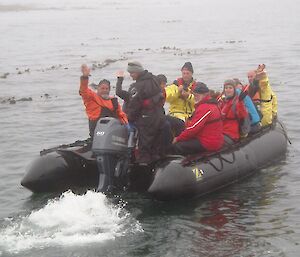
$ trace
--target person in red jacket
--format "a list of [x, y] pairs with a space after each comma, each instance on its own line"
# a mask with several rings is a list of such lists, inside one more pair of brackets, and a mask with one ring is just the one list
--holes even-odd
[[82, 75], [80, 79], [80, 86], [79, 93], [83, 100], [84, 104], [86, 108], [86, 112], [89, 120], [89, 132], [91, 137], [93, 137], [94, 132], [97, 122], [100, 118], [107, 117], [114, 117], [119, 119], [122, 124], [127, 124], [128, 120], [126, 114], [122, 110], [121, 106], [118, 102], [117, 98], [113, 98], [109, 96], [110, 90], [110, 82], [107, 80], [101, 80], [97, 88], [97, 93], [92, 90], [88, 87], [88, 83], [90, 74], [90, 68], [85, 64], [81, 66]]
[[183, 132], [173, 140], [173, 144], [170, 150], [171, 153], [176, 154], [184, 155], [207, 151], [218, 151], [223, 146], [224, 140], [223, 133], [223, 128], [220, 110], [218, 106], [217, 100], [211, 97], [207, 85], [201, 82], [197, 82], [194, 88], [193, 92], [195, 100], [195, 111], [190, 119], [186, 122], [186, 126]]
[[223, 133], [225, 136], [225, 141], [232, 144], [232, 141], [238, 141], [240, 138], [240, 127], [246, 118], [248, 120], [248, 113], [245, 106], [243, 102], [236, 93], [235, 88], [235, 80], [229, 79], [224, 81], [224, 92], [225, 98], [221, 105], [221, 110], [223, 121]]

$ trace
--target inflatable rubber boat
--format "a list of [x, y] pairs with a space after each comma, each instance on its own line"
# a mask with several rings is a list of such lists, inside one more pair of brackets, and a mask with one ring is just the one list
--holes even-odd
[[93, 140], [77, 141], [72, 144], [60, 146], [40, 152], [40, 157], [31, 164], [20, 184], [35, 193], [46, 192], [61, 192], [78, 188], [95, 189], [102, 192], [118, 190], [146, 191], [156, 199], [165, 200], [187, 197], [197, 197], [218, 189], [250, 175], [259, 169], [277, 162], [286, 156], [288, 138], [284, 127], [279, 121], [269, 127], [263, 129], [259, 132], [244, 139], [234, 145], [226, 146], [219, 152], [198, 154], [190, 156], [168, 156], [148, 166], [140, 166], [134, 162], [134, 148], [128, 146], [132, 144], [127, 129], [117, 120], [113, 118], [101, 118], [97, 124]]

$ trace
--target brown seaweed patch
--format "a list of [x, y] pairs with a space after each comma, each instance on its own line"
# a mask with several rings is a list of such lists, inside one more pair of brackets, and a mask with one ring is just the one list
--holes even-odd
[[105, 60], [101, 63], [93, 63], [92, 66], [92, 70], [98, 69], [102, 69], [102, 68], [106, 67], [111, 64], [119, 61], [127, 60], [127, 58], [125, 57], [120, 57], [122, 58], [114, 59], [110, 59], [110, 58]]
[[179, 51], [181, 51], [181, 49], [174, 46], [175, 47], [166, 46], [164, 46], [160, 49], [166, 50]]
[[25, 97], [18, 99], [17, 100], [14, 96], [12, 97], [1, 97], [0, 99], [0, 103], [3, 104], [7, 103], [12, 104], [16, 104], [18, 102], [31, 101], [33, 100], [32, 97]]
[[0, 74], [0, 78], [4, 79], [8, 78], [7, 77], [10, 73], [7, 72], [5, 73], [1, 75]]
[[52, 97], [47, 93], [44, 93], [46, 94], [39, 96], [42, 98], [46, 98], [47, 99]]
[[15, 104], [16, 102], [15, 97], [2, 97], [1, 96], [0, 101], [2, 104], [8, 103], [11, 104]]
[[197, 56], [202, 55], [205, 53], [222, 51], [225, 48], [219, 47], [204, 48], [188, 49], [181, 49], [174, 46], [175, 47], [166, 46], [164, 46], [160, 48], [161, 53], [169, 53], [174, 55], [175, 56], [190, 56], [188, 55]]
[[30, 73], [30, 68], [25, 68], [27, 69], [22, 70], [18, 68], [15, 69], [19, 72], [17, 72], [18, 75], [26, 73]]
[[52, 65], [52, 66], [45, 69], [46, 70], [56, 70], [62, 67], [62, 64], [58, 64], [60, 65]]
[[18, 101], [23, 101], [21, 102], [28, 101], [32, 101], [33, 100], [32, 97], [24, 97], [17, 100]]
[[50, 94], [46, 93], [44, 93], [44, 94], [40, 96], [40, 98], [49, 99], [53, 98], [53, 97], [57, 98], [57, 96], [50, 96]]
[[141, 48], [136, 49], [139, 51], [150, 51], [152, 49], [150, 48], [143, 48], [145, 49]]
[[0, 12], [13, 12], [24, 11], [35, 10], [35, 8], [31, 6], [20, 5], [16, 4], [8, 5], [4, 5], [0, 4]]
[[14, 4], [10, 4], [6, 5], [0, 4], [0, 12], [16, 12], [31, 11], [48, 10], [65, 10], [65, 8], [48, 7], [42, 8], [44, 7], [39, 7], [35, 6], [32, 4], [28, 5]]
[[178, 20], [165, 20], [161, 22], [163, 23], [179, 23], [182, 21], [180, 20], [176, 19]]
[[[120, 61], [127, 60], [128, 58], [124, 56], [119, 57], [121, 58], [115, 59], [111, 59], [109, 58], [100, 63], [95, 62], [92, 64], [92, 68], [93, 70], [97, 69], [101, 69], [113, 63]], [[52, 65], [48, 67], [44, 68], [33, 69], [35, 70], [33, 71], [44, 72], [54, 70], [62, 69], [67, 70], [71, 68], [61, 64], [57, 64], [59, 65]], [[25, 73], [29, 73], [31, 72], [30, 68], [22, 69], [17, 67], [16, 70], [17, 71], [16, 74], [20, 75]], [[0, 78], [5, 78], [11, 73], [5, 73], [1, 75], [0, 74]], [[88, 55], [82, 55], [79, 57], [83, 58], [87, 56]]]
[[40, 71], [43, 72], [51, 70], [56, 70], [60, 69], [63, 65], [61, 64], [57, 64], [59, 65], [53, 65], [49, 67], [37, 69], [36, 71]]
[[242, 43], [247, 42], [243, 40], [228, 40], [224, 42], [228, 44]]

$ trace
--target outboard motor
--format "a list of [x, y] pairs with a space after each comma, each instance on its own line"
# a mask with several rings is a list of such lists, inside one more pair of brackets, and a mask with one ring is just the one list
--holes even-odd
[[125, 186], [127, 182], [127, 173], [129, 161], [128, 150], [128, 131], [126, 127], [120, 123], [120, 121], [114, 118], [110, 117], [100, 118], [97, 124], [94, 133], [92, 148], [93, 155], [95, 156], [99, 173], [99, 182], [97, 191], [105, 192], [106, 191], [110, 191], [116, 186]]

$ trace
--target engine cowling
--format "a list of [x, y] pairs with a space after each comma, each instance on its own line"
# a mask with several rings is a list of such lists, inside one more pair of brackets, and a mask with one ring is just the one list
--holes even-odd
[[101, 118], [97, 123], [94, 134], [92, 146], [92, 152], [96, 159], [99, 175], [99, 181], [97, 191], [105, 192], [110, 191], [118, 184], [120, 188], [120, 184], [125, 186], [127, 182], [127, 172], [129, 159], [128, 136], [128, 132], [127, 128], [123, 125], [115, 118], [108, 117], [106, 118]]

